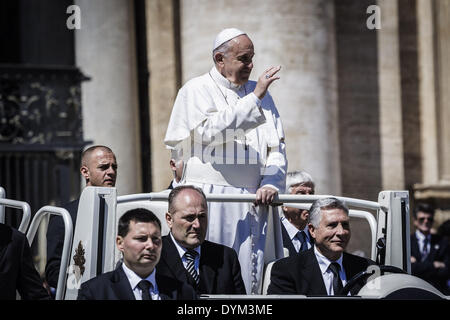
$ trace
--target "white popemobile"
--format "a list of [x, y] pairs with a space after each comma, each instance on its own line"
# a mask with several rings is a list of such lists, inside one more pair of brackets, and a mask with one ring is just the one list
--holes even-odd
[[[65, 237], [56, 298], [70, 300], [76, 299], [80, 284], [104, 272], [112, 271], [121, 258], [115, 244], [115, 237], [118, 219], [127, 210], [138, 207], [148, 208], [156, 214], [161, 221], [165, 221], [164, 217], [167, 207], [168, 190], [157, 193], [146, 193], [117, 196], [116, 188], [86, 187], [81, 194], [75, 231], [68, 211], [62, 208], [51, 206], [45, 206], [39, 210], [29, 224], [30, 213], [27, 204], [23, 202], [7, 199], [5, 190], [0, 187], [0, 222], [4, 222], [4, 207], [11, 207], [24, 210], [23, 218], [20, 228], [27, 231], [27, 239], [32, 243], [40, 223], [45, 216], [51, 214], [62, 215], [65, 226]], [[345, 197], [335, 197], [344, 202], [350, 209], [350, 217], [367, 219], [371, 232], [371, 259], [375, 260], [378, 264], [348, 280], [343, 292], [348, 292], [355, 283], [361, 279], [368, 280], [357, 295], [348, 299], [450, 299], [424, 280], [411, 275], [410, 248], [409, 195], [407, 191], [381, 191], [377, 202]], [[269, 284], [271, 267], [274, 261], [274, 249], [269, 245], [273, 242], [268, 239], [265, 250], [265, 271], [259, 295], [202, 295], [200, 299], [309, 299], [302, 295], [265, 295]], [[279, 195], [276, 204], [287, 203], [291, 206], [308, 209], [313, 201], [331, 195]], [[208, 201], [254, 202], [255, 195], [206, 195]], [[166, 224], [162, 223], [162, 235], [167, 234], [169, 230]], [[273, 206], [270, 210], [278, 210], [279, 206]], [[323, 299], [332, 299], [335, 297], [323, 297]], [[375, 216], [370, 212], [376, 212]], [[273, 224], [269, 221], [269, 227]]]

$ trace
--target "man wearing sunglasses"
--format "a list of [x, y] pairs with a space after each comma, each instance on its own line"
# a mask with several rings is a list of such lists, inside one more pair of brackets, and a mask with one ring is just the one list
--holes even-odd
[[446, 281], [450, 272], [450, 250], [447, 241], [443, 240], [437, 235], [431, 233], [434, 219], [434, 209], [430, 205], [423, 203], [418, 203], [414, 211], [414, 223], [416, 230], [411, 236], [411, 264], [412, 274], [421, 278], [427, 281], [441, 291], [445, 290]]

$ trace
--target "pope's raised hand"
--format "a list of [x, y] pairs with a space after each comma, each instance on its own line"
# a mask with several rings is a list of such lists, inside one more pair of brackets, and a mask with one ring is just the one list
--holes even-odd
[[263, 72], [259, 78], [256, 86], [254, 90], [254, 94], [261, 100], [265, 95], [267, 91], [269, 86], [275, 81], [279, 79], [280, 79], [280, 77], [276, 75], [280, 70], [282, 66], [279, 66], [275, 67], [271, 67]]

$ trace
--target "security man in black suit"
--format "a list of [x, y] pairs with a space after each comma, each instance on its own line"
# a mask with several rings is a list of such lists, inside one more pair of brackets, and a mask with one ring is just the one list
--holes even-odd
[[[314, 201], [311, 207], [308, 226], [311, 236], [315, 239], [313, 247], [296, 255], [279, 260], [273, 265], [271, 273], [271, 282], [268, 288], [268, 294], [290, 294], [313, 295], [338, 295], [347, 282], [354, 276], [360, 272], [366, 270], [368, 266], [376, 262], [344, 252], [350, 238], [349, 210], [341, 201], [335, 198], [324, 198]], [[352, 287], [351, 294], [356, 294], [361, 287], [361, 283]]]
[[416, 230], [411, 236], [411, 268], [412, 274], [425, 280], [442, 292], [446, 293], [447, 289], [447, 280], [450, 276], [450, 250], [448, 241], [437, 234], [432, 234], [431, 231], [434, 219], [435, 210], [431, 205], [424, 203], [418, 203], [413, 212], [414, 223]]
[[116, 240], [117, 247], [123, 256], [123, 262], [113, 271], [103, 274], [83, 283], [78, 293], [78, 300], [157, 300], [180, 299], [187, 300], [196, 298], [196, 294], [192, 287], [171, 278], [156, 274], [155, 267], [159, 260], [162, 246], [161, 231], [161, 224], [158, 218], [149, 210], [139, 208], [128, 211], [119, 219], [118, 234]]
[[186, 184], [173, 189], [169, 195], [169, 211], [166, 215], [166, 221], [171, 231], [168, 235], [163, 237], [163, 247], [160, 261], [157, 267], [157, 274], [166, 276], [190, 284], [200, 294], [246, 294], [245, 287], [242, 279], [239, 261], [236, 252], [231, 248], [205, 240], [208, 221], [208, 217], [206, 197], [201, 189]]
[[26, 236], [22, 233], [6, 225], [0, 223], [0, 300], [16, 300], [16, 290], [18, 291], [22, 300], [49, 300], [50, 296], [44, 288], [39, 274], [35, 268], [33, 262], [30, 247]]
[[[111, 187], [115, 186], [117, 174], [117, 163], [116, 158], [111, 149], [105, 146], [98, 145], [90, 147], [83, 152], [81, 162], [80, 171], [86, 182], [86, 186]], [[64, 241], [64, 234], [65, 230], [63, 220], [60, 216], [51, 216], [47, 231], [47, 263], [45, 268], [46, 280], [50, 287], [56, 288], [58, 280], [60, 264]], [[79, 198], [63, 206], [71, 215], [73, 226], [75, 228], [79, 202]]]

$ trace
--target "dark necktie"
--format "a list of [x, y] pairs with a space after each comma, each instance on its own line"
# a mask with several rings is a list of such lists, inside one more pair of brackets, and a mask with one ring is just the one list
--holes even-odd
[[142, 300], [152, 300], [150, 296], [150, 288], [154, 287], [153, 286], [150, 281], [145, 280], [141, 280], [138, 284], [138, 286], [142, 291]]
[[334, 295], [338, 295], [342, 289], [343, 287], [341, 279], [339, 274], [340, 266], [338, 263], [334, 262], [329, 265], [330, 272], [331, 271], [333, 274], [333, 287]]
[[429, 252], [428, 251], [428, 246], [429, 242], [428, 237], [425, 237], [424, 244], [423, 242], [422, 258], [421, 260], [424, 261], [427, 257]]
[[301, 242], [301, 246], [299, 250], [299, 252], [306, 251], [308, 248], [306, 240], [306, 236], [304, 232], [305, 231], [299, 231], [296, 236], [299, 241]]
[[187, 262], [186, 267], [187, 272], [192, 276], [197, 286], [199, 282], [199, 276], [195, 268], [195, 260], [197, 253], [195, 250], [187, 250], [185, 253], [185, 257]]

